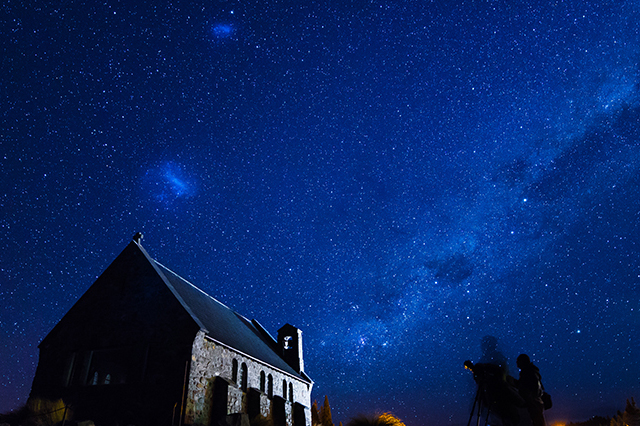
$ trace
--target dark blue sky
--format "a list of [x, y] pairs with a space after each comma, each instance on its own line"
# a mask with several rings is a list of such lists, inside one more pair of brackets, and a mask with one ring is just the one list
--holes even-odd
[[290, 1], [60, 2], [8, 1], [0, 8], [0, 140], [1, 258], [0, 273], [0, 412], [25, 403], [37, 362], [39, 342], [139, 230], [145, 234], [143, 245], [154, 258], [243, 315], [258, 320], [273, 333], [286, 321], [303, 329], [306, 371], [315, 381], [314, 396], [320, 402], [328, 395], [337, 422], [363, 412], [392, 411], [409, 426], [466, 423], [475, 388], [462, 362], [479, 358], [482, 336], [496, 336], [516, 375], [515, 356], [525, 351], [541, 369], [545, 386], [555, 399], [547, 418], [578, 420], [623, 409], [626, 397], [640, 397], [640, 224], [640, 31], [640, 5], [634, 1], [340, 1], [308, 2]]

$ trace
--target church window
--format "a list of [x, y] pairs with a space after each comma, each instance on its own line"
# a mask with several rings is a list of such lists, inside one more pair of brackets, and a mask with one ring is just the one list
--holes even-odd
[[242, 363], [241, 368], [241, 375], [240, 382], [239, 384], [242, 390], [245, 391], [247, 390], [248, 382], [248, 369], [246, 363]]
[[283, 385], [282, 383], [283, 391], [283, 399], [286, 400], [287, 398], [287, 385], [286, 380], [283, 380]]
[[289, 401], [292, 402], [293, 402], [293, 390], [292, 383], [289, 383]]
[[267, 386], [267, 394], [269, 398], [272, 398], [273, 396], [273, 378], [271, 374], [268, 375]]
[[260, 373], [260, 391], [264, 393], [266, 390], [266, 376], [263, 370]]
[[84, 351], [74, 355], [69, 366], [70, 369], [69, 374], [68, 386], [81, 386], [90, 385], [92, 382], [94, 373], [90, 373], [89, 369], [94, 351]]
[[71, 383], [71, 379], [74, 366], [75, 363], [76, 353], [72, 353], [66, 360], [65, 367], [62, 378], [62, 382], [63, 386], [68, 387]]
[[235, 359], [233, 359], [232, 364], [232, 381], [237, 384], [238, 382], [238, 361]]
[[92, 351], [87, 359], [88, 371], [88, 379], [85, 383], [89, 385], [106, 385], [123, 384], [128, 382], [133, 374], [130, 352], [128, 348], [119, 348], [115, 349], [108, 349]]

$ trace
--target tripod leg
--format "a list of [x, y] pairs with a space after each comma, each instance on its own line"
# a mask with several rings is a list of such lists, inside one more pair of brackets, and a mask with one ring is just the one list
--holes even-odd
[[479, 395], [480, 389], [478, 388], [470, 414], [469, 420], [468, 421], [467, 426], [470, 426], [472, 418], [473, 418], [475, 410], [476, 404], [479, 404]]
[[[479, 394], [478, 404], [477, 419], [476, 426], [480, 426], [480, 422], [482, 411], [482, 400], [480, 395]], [[486, 421], [485, 424], [484, 426], [486, 426]]]

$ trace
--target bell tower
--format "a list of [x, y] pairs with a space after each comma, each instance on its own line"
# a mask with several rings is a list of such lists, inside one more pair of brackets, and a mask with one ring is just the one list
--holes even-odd
[[278, 344], [281, 350], [283, 359], [297, 372], [303, 372], [304, 368], [302, 345], [302, 331], [299, 329], [287, 323], [283, 327], [278, 330]]

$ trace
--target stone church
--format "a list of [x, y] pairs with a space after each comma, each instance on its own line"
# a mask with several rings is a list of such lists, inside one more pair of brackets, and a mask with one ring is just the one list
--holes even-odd
[[313, 382], [304, 372], [301, 331], [288, 323], [279, 329], [276, 341], [256, 320], [249, 320], [224, 305], [150, 257], [140, 243], [141, 234], [137, 235], [43, 340], [39, 346], [40, 356], [30, 398], [61, 399], [70, 406], [76, 420], [93, 420], [96, 425], [177, 426], [189, 425], [198, 426], [239, 425], [310, 426], [311, 391]]

